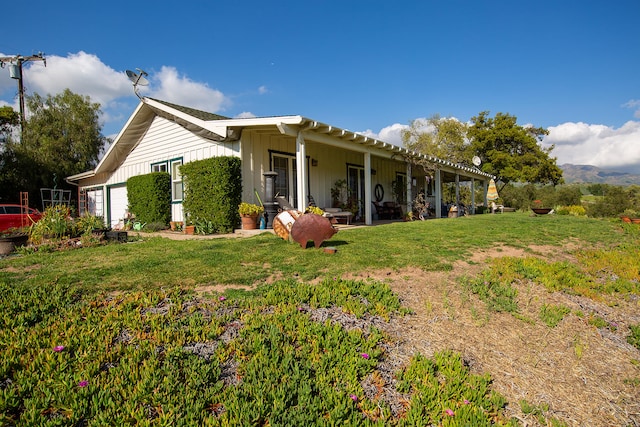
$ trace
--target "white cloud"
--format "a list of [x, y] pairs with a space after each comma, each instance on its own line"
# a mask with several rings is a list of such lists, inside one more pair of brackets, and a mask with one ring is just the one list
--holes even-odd
[[405, 125], [396, 123], [391, 125], [390, 125], [383, 128], [377, 133], [369, 129], [359, 132], [360, 134], [374, 138], [384, 142], [390, 143], [399, 146], [403, 147], [402, 135], [402, 131], [408, 128], [408, 125]]
[[239, 114], [234, 117], [238, 119], [249, 118], [254, 118], [256, 117], [253, 113], [249, 112], [243, 112]]
[[[102, 114], [101, 120], [107, 133], [116, 133], [134, 109], [137, 102], [132, 85], [123, 70], [118, 71], [106, 65], [95, 55], [81, 51], [77, 53], [70, 53], [65, 57], [52, 55], [46, 57], [46, 68], [41, 61], [28, 62], [24, 64], [23, 71], [24, 84], [28, 95], [37, 93], [43, 96], [59, 94], [67, 88], [75, 93], [90, 97], [92, 101], [100, 103]], [[150, 82], [150, 86], [139, 86], [141, 95], [154, 97], [174, 103], [215, 113], [221, 111], [230, 104], [230, 100], [220, 91], [211, 88], [205, 83], [193, 81], [173, 67], [163, 66], [158, 73], [150, 72], [147, 78]], [[0, 106], [9, 105], [18, 111], [17, 82], [9, 77], [8, 67], [0, 69]], [[262, 87], [260, 91], [266, 91], [266, 87]]]
[[[176, 68], [167, 66], [163, 66], [160, 72], [151, 76], [152, 85], [147, 89], [142, 88], [141, 93], [170, 102], [213, 113], [221, 111], [231, 102], [221, 91], [209, 87], [206, 83], [196, 82], [185, 76], [180, 76]], [[155, 87], [155, 82], [159, 82], [159, 87]]]
[[75, 93], [90, 97], [93, 102], [98, 102], [104, 107], [117, 98], [131, 95], [132, 91], [131, 83], [123, 72], [117, 71], [101, 62], [98, 56], [81, 51], [74, 54], [70, 54], [66, 57], [46, 56], [46, 68], [42, 62], [29, 63], [28, 71], [24, 71], [25, 77], [25, 83], [29, 88], [30, 93], [36, 92], [43, 96], [49, 94], [55, 95], [61, 93], [67, 88]]
[[263, 85], [258, 88], [258, 93], [261, 95], [267, 94], [269, 91], [267, 87]]
[[636, 118], [640, 118], [640, 100], [636, 100], [632, 99], [627, 102], [628, 103], [623, 104], [623, 107], [635, 110], [634, 113], [634, 117]]
[[[551, 153], [551, 157], [556, 157], [558, 166], [565, 163], [596, 166], [605, 169], [615, 170], [621, 172], [640, 173], [640, 121], [629, 121], [619, 128], [603, 125], [569, 122], [548, 128], [549, 134], [543, 140], [541, 144], [544, 148], [554, 144], [555, 148]], [[369, 129], [358, 133], [403, 147], [401, 131], [409, 126], [397, 123], [383, 128], [378, 133]], [[424, 131], [430, 130], [426, 124], [426, 119], [416, 119], [421, 123], [425, 124]], [[636, 104], [628, 103], [629, 106], [636, 105], [640, 107], [640, 101], [632, 101]]]
[[547, 147], [555, 143], [555, 148], [550, 155], [557, 157], [559, 165], [566, 163], [585, 165], [591, 165], [606, 169], [612, 169], [622, 172], [640, 173], [640, 121], [629, 121], [619, 128], [615, 128], [603, 125], [592, 125], [580, 122], [576, 123], [565, 123], [548, 128], [549, 134], [542, 140], [542, 145]]

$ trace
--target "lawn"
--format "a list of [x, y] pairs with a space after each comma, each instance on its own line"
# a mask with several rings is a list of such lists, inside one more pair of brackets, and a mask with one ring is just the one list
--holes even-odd
[[[0, 383], [0, 422], [4, 425], [408, 425], [572, 425], [581, 419], [630, 424], [640, 422], [636, 397], [640, 394], [638, 310], [640, 230], [634, 224], [557, 215], [534, 217], [520, 213], [401, 223], [342, 230], [325, 244], [338, 248], [335, 255], [285, 242], [269, 233], [250, 238], [177, 241], [143, 237], [129, 243], [15, 256], [0, 260], [0, 305], [2, 313]], [[541, 396], [538, 381], [525, 379], [547, 362], [545, 354], [556, 354], [585, 381], [611, 373], [590, 362], [603, 351], [611, 357], [622, 378], [606, 383], [607, 393], [617, 393], [606, 414], [589, 414], [600, 397], [593, 391], [592, 401], [578, 406], [560, 391]], [[497, 352], [508, 355], [518, 343], [532, 348], [510, 366], [496, 365]], [[491, 343], [491, 334], [505, 334], [504, 343]], [[503, 349], [508, 340], [505, 324], [516, 341]], [[509, 375], [523, 377], [511, 381], [518, 389], [508, 389]]]

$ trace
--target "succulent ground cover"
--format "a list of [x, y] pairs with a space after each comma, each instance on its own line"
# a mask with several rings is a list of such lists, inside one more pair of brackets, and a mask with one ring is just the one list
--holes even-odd
[[395, 224], [342, 231], [330, 242], [339, 252], [330, 255], [292, 245], [268, 235], [251, 238], [175, 242], [160, 238], [63, 252], [30, 254], [0, 260], [0, 425], [337, 425], [632, 425], [640, 423], [640, 330], [638, 228], [630, 224], [565, 217], [536, 217], [514, 214]]

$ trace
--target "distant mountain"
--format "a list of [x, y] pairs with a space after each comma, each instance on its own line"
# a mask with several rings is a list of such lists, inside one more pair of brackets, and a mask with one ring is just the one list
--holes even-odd
[[565, 164], [558, 166], [562, 169], [564, 179], [566, 184], [575, 183], [600, 183], [623, 186], [635, 184], [640, 186], [640, 175], [604, 170], [594, 166], [588, 165], [582, 165]]

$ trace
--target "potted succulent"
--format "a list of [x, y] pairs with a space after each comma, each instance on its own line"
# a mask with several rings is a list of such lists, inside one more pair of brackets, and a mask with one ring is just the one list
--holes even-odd
[[259, 215], [263, 213], [264, 209], [263, 207], [252, 203], [243, 202], [238, 206], [238, 211], [240, 215], [242, 223], [242, 229], [246, 230], [255, 229], [257, 228], [257, 223]]
[[12, 228], [0, 232], [0, 255], [7, 255], [13, 252], [16, 248], [24, 246], [27, 242], [29, 238], [29, 233], [21, 229]]

